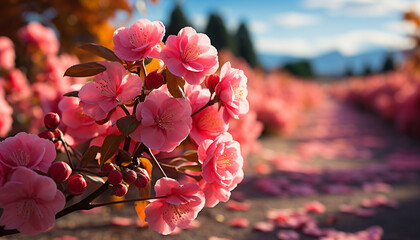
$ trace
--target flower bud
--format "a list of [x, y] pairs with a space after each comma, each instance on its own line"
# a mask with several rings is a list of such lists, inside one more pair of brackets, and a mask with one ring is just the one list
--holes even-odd
[[102, 167], [102, 173], [104, 176], [108, 176], [109, 175], [111, 171], [115, 170], [115, 168], [113, 164], [108, 162], [109, 163], [105, 163]]
[[118, 196], [124, 196], [128, 191], [128, 189], [126, 185], [122, 184], [116, 184], [118, 185], [113, 185], [112, 189], [113, 195]]
[[44, 116], [44, 123], [46, 127], [48, 130], [53, 131], [57, 129], [60, 123], [60, 118], [58, 114], [57, 113], [49, 112], [48, 114]]
[[60, 161], [52, 164], [49, 168], [48, 173], [51, 178], [58, 182], [60, 182], [64, 181], [68, 179], [72, 172], [72, 170], [70, 166], [66, 163], [62, 161]]
[[156, 89], [163, 85], [164, 81], [164, 77], [160, 74], [156, 72], [158, 71], [156, 70], [147, 75], [145, 80], [146, 86], [150, 88], [151, 89]]
[[121, 172], [120, 171], [115, 169], [116, 170], [113, 170], [109, 173], [108, 178], [108, 182], [113, 185], [121, 184], [123, 180], [123, 176]]
[[41, 138], [47, 139], [51, 140], [51, 139], [55, 138], [55, 136], [53, 132], [48, 130], [46, 130], [41, 132], [37, 135]]
[[147, 186], [148, 182], [152, 181], [151, 180], [150, 177], [148, 173], [145, 169], [142, 168], [141, 167], [139, 172], [137, 172], [137, 178], [135, 182], [134, 183], [135, 186], [139, 188], [143, 188]]
[[205, 82], [206, 86], [210, 91], [212, 93], [214, 92], [217, 85], [220, 81], [220, 77], [218, 75], [214, 74], [211, 74], [213, 75], [209, 75], [206, 79]]
[[55, 129], [53, 132], [56, 139], [59, 139], [63, 137], [63, 134], [61, 130], [59, 129]]
[[69, 179], [67, 183], [67, 187], [70, 193], [71, 193], [76, 196], [80, 195], [85, 191], [87, 187], [87, 183], [86, 181], [81, 174], [73, 174]]
[[123, 173], [123, 178], [126, 183], [130, 184], [134, 183], [137, 179], [137, 173], [132, 170], [128, 170]]

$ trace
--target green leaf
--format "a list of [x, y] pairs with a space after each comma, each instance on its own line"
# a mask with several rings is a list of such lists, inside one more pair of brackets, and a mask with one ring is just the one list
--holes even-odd
[[201, 172], [202, 170], [201, 165], [187, 165], [185, 166], [177, 167], [178, 170], [188, 170], [196, 172]]
[[64, 72], [64, 76], [77, 77], [88, 77], [96, 75], [105, 71], [106, 67], [98, 63], [94, 62], [87, 62], [89, 63], [85, 63], [74, 65], [67, 69], [65, 73]]
[[83, 168], [83, 166], [87, 166], [90, 163], [95, 161], [97, 153], [99, 152], [101, 148], [98, 146], [91, 146], [84, 154], [81, 160], [80, 164]]
[[117, 57], [113, 51], [103, 46], [97, 44], [91, 43], [80, 45], [79, 48], [84, 50], [95, 55], [103, 58], [110, 61], [118, 62], [122, 63], [122, 61]]
[[99, 161], [99, 165], [102, 167], [105, 162], [109, 159], [115, 154], [119, 147], [119, 146], [125, 138], [123, 135], [117, 135], [111, 134], [106, 137], [101, 148], [100, 153], [101, 155]]
[[167, 87], [171, 95], [176, 98], [185, 98], [184, 91], [185, 80], [181, 77], [176, 76], [171, 73], [170, 72], [167, 68], [165, 71], [165, 78], [167, 83]]
[[70, 92], [66, 93], [62, 96], [71, 97], [78, 97], [79, 91], [72, 91]]
[[117, 124], [116, 122], [117, 127], [121, 133], [122, 133], [126, 136], [130, 135], [130, 134], [136, 130], [136, 129], [140, 124], [135, 115], [128, 115], [117, 120]]

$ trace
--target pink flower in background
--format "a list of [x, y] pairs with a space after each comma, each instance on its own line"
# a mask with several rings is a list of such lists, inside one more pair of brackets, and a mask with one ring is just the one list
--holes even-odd
[[18, 69], [14, 69], [9, 72], [9, 74], [5, 80], [6, 82], [6, 88], [8, 93], [7, 100], [12, 103], [19, 101], [26, 100], [30, 97], [32, 93], [31, 88], [25, 75]]
[[141, 123], [139, 127], [130, 135], [134, 140], [143, 142], [147, 147], [157, 150], [167, 152], [171, 151], [183, 141], [187, 137], [190, 132], [192, 123], [191, 114], [191, 108], [187, 100], [179, 98], [172, 98], [165, 93], [159, 90], [154, 90], [149, 94], [144, 102], [138, 104], [136, 111], [136, 117]]
[[244, 74], [242, 70], [231, 68], [230, 62], [226, 62], [221, 68], [220, 77], [220, 83], [216, 87], [215, 91], [220, 100], [225, 108], [225, 115], [238, 119], [239, 115], [246, 114], [249, 110], [249, 104], [246, 98], [248, 94], [247, 87], [247, 78]]
[[133, 24], [128, 28], [122, 27], [118, 29], [114, 32], [113, 40], [114, 44], [114, 51], [117, 56], [122, 59], [128, 61], [135, 61], [140, 60], [147, 57], [157, 58], [161, 50], [161, 46], [159, 44], [165, 34], [165, 28], [162, 22], [158, 21], [151, 22], [147, 19], [139, 19]]
[[13, 169], [20, 166], [23, 166], [28, 168], [40, 170], [46, 173], [49, 167], [54, 160], [56, 156], [56, 151], [53, 143], [46, 139], [41, 138], [34, 134], [30, 134], [21, 132], [16, 135], [12, 137], [6, 138], [4, 141], [0, 142], [0, 164], [3, 164], [6, 168]]
[[142, 87], [142, 81], [138, 75], [131, 73], [127, 74], [126, 70], [122, 64], [115, 62], [97, 62], [106, 67], [106, 71], [95, 76], [95, 81], [90, 82], [81, 88], [79, 93], [79, 97], [81, 101], [87, 104], [94, 104], [99, 107], [90, 108], [86, 105], [83, 107], [86, 113], [98, 121], [104, 118], [98, 118], [98, 112], [109, 112], [118, 106], [118, 102], [127, 102], [131, 100], [139, 94], [140, 94]]
[[29, 44], [37, 46], [45, 55], [57, 55], [59, 48], [59, 43], [55, 33], [51, 28], [44, 27], [44, 26], [37, 22], [32, 22], [20, 29], [18, 33], [20, 38], [25, 42]]
[[95, 120], [87, 115], [84, 111], [80, 102], [78, 98], [70, 97], [65, 97], [60, 101], [58, 106], [61, 112], [61, 121], [66, 127], [66, 134], [67, 134], [74, 138], [75, 141], [79, 142], [83, 142], [95, 137], [105, 132], [110, 123], [102, 125], [98, 125]]
[[30, 169], [23, 167], [18, 167], [11, 175], [9, 180], [0, 189], [0, 208], [3, 208], [3, 213], [0, 218], [0, 225], [5, 226], [5, 230], [16, 229], [20, 232], [27, 235], [34, 235], [48, 230], [53, 227], [56, 213], [63, 209], [65, 204], [65, 198], [62, 192], [58, 190], [54, 181], [48, 177], [39, 175]]
[[240, 153], [240, 146], [238, 142], [234, 141], [229, 133], [222, 134], [214, 140], [204, 140], [198, 148], [198, 158], [201, 163], [202, 161], [202, 175], [205, 181], [210, 183], [215, 182], [223, 186], [228, 187], [232, 185], [236, 177], [241, 174], [243, 165], [243, 159]]
[[12, 126], [13, 121], [12, 116], [13, 111], [12, 107], [8, 104], [4, 97], [3, 91], [2, 93], [0, 89], [0, 92], [0, 137], [5, 137], [10, 130]]
[[0, 69], [11, 69], [15, 67], [15, 54], [14, 45], [12, 41], [8, 38], [3, 36], [1, 37], [0, 38]]
[[145, 221], [148, 222], [149, 228], [161, 234], [167, 235], [173, 231], [176, 227], [183, 228], [187, 228], [193, 220], [197, 217], [198, 213], [204, 206], [204, 194], [196, 183], [189, 183], [182, 185], [176, 180], [168, 178], [161, 178], [156, 183], [154, 188], [157, 196], [166, 196], [166, 198], [152, 200], [150, 204], [145, 209], [146, 216]]
[[177, 76], [182, 77], [190, 84], [194, 85], [198, 85], [204, 80], [205, 76], [215, 73], [219, 66], [218, 61], [216, 48], [212, 46], [209, 38], [206, 34], [198, 33], [191, 27], [186, 27], [181, 29], [177, 36], [173, 35], [169, 36], [166, 42], [166, 46], [162, 51], [160, 56], [167, 66], [170, 72]]

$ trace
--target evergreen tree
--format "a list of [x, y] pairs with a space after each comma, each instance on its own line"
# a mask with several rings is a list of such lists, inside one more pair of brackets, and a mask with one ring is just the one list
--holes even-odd
[[351, 67], [347, 67], [344, 73], [344, 76], [347, 77], [352, 77], [354, 75], [353, 71]]
[[392, 55], [393, 54], [388, 54], [388, 55], [385, 60], [382, 68], [382, 72], [394, 71], [393, 70], [395, 69], [394, 62]]
[[314, 76], [310, 62], [307, 60], [301, 60], [303, 61], [299, 61], [290, 63], [286, 63], [283, 67], [283, 69], [292, 74], [296, 76], [302, 77], [309, 78]]
[[373, 72], [370, 66], [369, 65], [365, 65], [364, 70], [362, 75], [364, 76], [368, 76], [372, 74]]
[[248, 63], [252, 68], [256, 67], [258, 63], [256, 55], [251, 38], [250, 37], [248, 29], [245, 23], [241, 23], [236, 34], [236, 38], [237, 54], [239, 57], [243, 57]]
[[210, 16], [206, 27], [205, 34], [207, 34], [211, 40], [212, 45], [217, 49], [219, 50], [228, 48], [232, 50], [231, 44], [231, 40], [228, 32], [223, 20], [220, 15], [213, 13]]
[[191, 25], [182, 10], [181, 5], [177, 4], [171, 13], [170, 19], [168, 24], [167, 25], [164, 41], [166, 42], [167, 37], [170, 35], [177, 35], [180, 30], [184, 27], [188, 26], [192, 26]]

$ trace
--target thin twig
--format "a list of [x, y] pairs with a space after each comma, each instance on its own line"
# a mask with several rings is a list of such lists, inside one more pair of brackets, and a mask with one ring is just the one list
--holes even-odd
[[113, 202], [109, 202], [97, 204], [90, 204], [91, 208], [99, 207], [104, 206], [115, 204], [124, 203], [134, 202], [139, 201], [144, 201], [148, 200], [157, 199], [166, 198], [166, 196], [161, 196], [157, 197], [141, 198], [132, 199], [122, 200]]
[[158, 168], [163, 176], [166, 177], [167, 177], [167, 176], [160, 164], [153, 154], [150, 148], [146, 148], [147, 153], [151, 156], [152, 159], [158, 167]]

